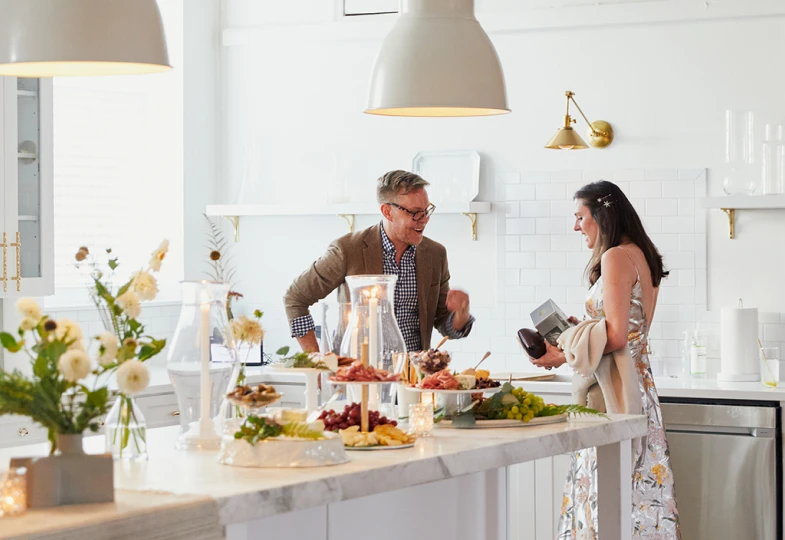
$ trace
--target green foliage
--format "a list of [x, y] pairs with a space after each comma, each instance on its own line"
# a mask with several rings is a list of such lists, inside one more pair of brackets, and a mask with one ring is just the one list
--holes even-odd
[[245, 420], [238, 431], [234, 434], [234, 438], [238, 440], [242, 439], [248, 442], [252, 445], [260, 441], [270, 437], [276, 437], [282, 434], [283, 427], [272, 420], [261, 417], [250, 415]]
[[567, 413], [576, 416], [586, 415], [587, 416], [597, 416], [609, 419], [609, 418], [606, 414], [590, 408], [576, 404], [558, 405], [548, 404], [544, 408], [537, 416], [555, 416]]

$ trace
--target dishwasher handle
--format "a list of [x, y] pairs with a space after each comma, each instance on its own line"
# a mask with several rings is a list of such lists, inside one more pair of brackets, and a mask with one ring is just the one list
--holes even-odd
[[691, 426], [703, 431], [722, 432], [722, 428], [745, 431], [765, 429], [777, 430], [777, 415], [780, 408], [730, 405], [717, 405], [674, 403], [661, 403], [663, 421], [667, 429], [673, 429], [677, 426], [684, 428]]
[[776, 428], [752, 428], [738, 427], [716, 426], [703, 426], [676, 424], [668, 424], [666, 427], [666, 432], [722, 435], [763, 438], [776, 438]]

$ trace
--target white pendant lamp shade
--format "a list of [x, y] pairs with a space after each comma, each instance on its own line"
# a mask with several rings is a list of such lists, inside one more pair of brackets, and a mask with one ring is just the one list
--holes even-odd
[[474, 16], [474, 0], [400, 0], [400, 15], [379, 51], [373, 70], [366, 113], [380, 115], [442, 117], [499, 115], [510, 112], [508, 106], [504, 78], [500, 62], [492, 43]]
[[160, 72], [170, 70], [162, 19], [155, 0], [0, 0], [0, 75], [23, 77], [39, 77], [136, 74]]

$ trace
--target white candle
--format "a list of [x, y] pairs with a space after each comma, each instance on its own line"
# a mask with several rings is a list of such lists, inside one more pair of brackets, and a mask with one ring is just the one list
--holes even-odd
[[356, 325], [352, 330], [350, 346], [349, 356], [358, 360], [359, 356], [357, 347], [358, 345], [358, 328]]
[[377, 314], [378, 300], [376, 297], [376, 289], [374, 288], [371, 292], [371, 296], [369, 300], [369, 315], [368, 319], [369, 335], [369, 365], [380, 369], [378, 353], [378, 318]]
[[201, 307], [201, 348], [200, 393], [200, 437], [210, 437], [214, 435], [210, 411], [211, 403], [211, 388], [209, 372], [210, 350], [209, 321], [210, 306], [206, 298], [203, 297]]

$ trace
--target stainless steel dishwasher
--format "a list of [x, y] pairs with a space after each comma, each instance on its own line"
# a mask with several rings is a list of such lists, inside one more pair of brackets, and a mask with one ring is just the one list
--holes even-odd
[[782, 533], [781, 429], [779, 425], [780, 408], [775, 406], [751, 406], [686, 402], [670, 403], [663, 399], [662, 409], [671, 455], [682, 534], [685, 540], [745, 539], [754, 540], [780, 540]]

